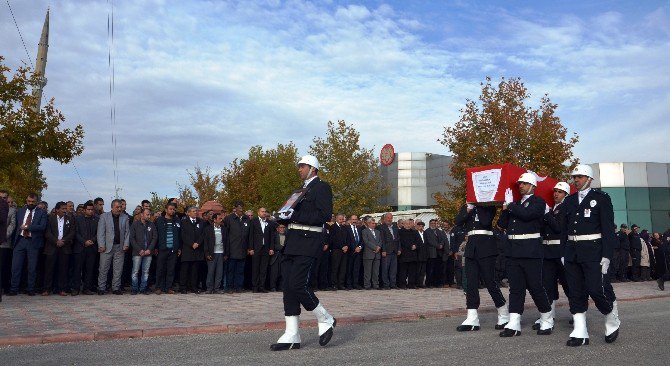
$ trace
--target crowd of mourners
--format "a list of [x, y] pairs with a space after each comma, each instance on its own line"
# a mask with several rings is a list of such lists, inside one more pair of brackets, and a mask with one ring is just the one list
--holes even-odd
[[[275, 221], [266, 207], [246, 211], [243, 202], [235, 202], [231, 212], [202, 211], [197, 207], [185, 207], [174, 197], [160, 210], [152, 210], [150, 201], [144, 200], [129, 213], [124, 199], [112, 199], [108, 212], [102, 197], [75, 206], [72, 201], [58, 202], [51, 208], [35, 194], [29, 195], [20, 209], [6, 191], [0, 190], [0, 232], [6, 232], [6, 236], [0, 236], [0, 268], [3, 294], [12, 296], [22, 293], [32, 296], [69, 295], [142, 294], [231, 293], [249, 291], [260, 293], [281, 290], [281, 262], [286, 226]], [[465, 229], [435, 218], [426, 223], [409, 219], [394, 220], [393, 213], [386, 213], [377, 220], [369, 216], [335, 214], [324, 229], [327, 238], [310, 276], [312, 289], [324, 291], [453, 287], [463, 288], [463, 255], [468, 239]], [[651, 233], [634, 225], [622, 224], [617, 234], [618, 242], [609, 275], [612, 282], [645, 281], [657, 280], [662, 290], [670, 255], [670, 231]], [[494, 279], [500, 286], [507, 287], [504, 252], [507, 238], [500, 230], [494, 229], [499, 251]]]

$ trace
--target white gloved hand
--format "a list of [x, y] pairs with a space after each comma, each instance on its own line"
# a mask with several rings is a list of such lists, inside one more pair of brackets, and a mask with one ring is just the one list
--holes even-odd
[[294, 209], [289, 209], [288, 211], [279, 213], [278, 218], [282, 220], [289, 220], [291, 217], [294, 211]]
[[551, 207], [547, 204], [544, 206], [546, 206], [545, 209], [545, 214], [550, 212], [551, 211]]
[[467, 210], [470, 211], [474, 209], [476, 207], [472, 204], [468, 203], [466, 205]]
[[507, 188], [505, 192], [505, 205], [507, 205], [513, 202], [514, 201], [513, 194], [511, 188]]
[[565, 265], [565, 258], [563, 257], [561, 257], [561, 261], [562, 265]]
[[603, 275], [607, 274], [610, 263], [610, 259], [603, 257], [601, 260], [600, 264], [601, 266], [601, 272]]

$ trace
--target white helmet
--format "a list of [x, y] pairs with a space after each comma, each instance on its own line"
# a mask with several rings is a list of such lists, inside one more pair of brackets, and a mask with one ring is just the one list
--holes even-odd
[[526, 172], [521, 175], [517, 181], [517, 183], [522, 182], [528, 183], [534, 185], [532, 186], [537, 186], [537, 180], [536, 176], [532, 173]]
[[586, 176], [590, 178], [594, 178], [593, 171], [593, 170], [591, 166], [584, 164], [580, 164], [575, 167], [571, 174], [571, 176], [581, 175]]
[[558, 182], [554, 187], [553, 189], [558, 189], [566, 193], [566, 194], [570, 194], [571, 189], [567, 182]]
[[298, 165], [302, 164], [306, 164], [311, 166], [318, 170], [319, 168], [319, 163], [316, 157], [315, 157], [311, 155], [304, 155], [297, 164]]

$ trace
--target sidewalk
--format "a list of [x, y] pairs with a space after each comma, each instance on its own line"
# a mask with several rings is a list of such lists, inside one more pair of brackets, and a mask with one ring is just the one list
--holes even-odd
[[[48, 297], [19, 295], [15, 297], [3, 297], [0, 307], [0, 346], [163, 336], [252, 331], [284, 328], [282, 293], [255, 294], [251, 293], [219, 295], [119, 295], [63, 297], [53, 295]], [[461, 316], [465, 314], [465, 297], [462, 290], [448, 289], [388, 290], [317, 292], [319, 299], [338, 320], [338, 325], [385, 320], [413, 320], [426, 317]], [[613, 284], [619, 301], [631, 301], [655, 298], [670, 297], [670, 291], [662, 292], [657, 289], [656, 282], [624, 283]], [[494, 311], [494, 307], [487, 290], [480, 290], [482, 301], [481, 311]], [[314, 327], [316, 323], [311, 313], [305, 313], [300, 327]], [[567, 300], [563, 295], [559, 301], [559, 306], [567, 306]], [[531, 298], [526, 296], [527, 304], [533, 307]], [[504, 296], [508, 298], [508, 289], [503, 289]]]

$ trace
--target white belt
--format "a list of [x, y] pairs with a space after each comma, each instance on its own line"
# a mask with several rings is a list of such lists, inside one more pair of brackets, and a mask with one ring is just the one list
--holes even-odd
[[541, 234], [539, 233], [534, 233], [530, 234], [510, 235], [508, 235], [508, 239], [514, 240], [518, 240], [531, 239], [541, 238]]
[[293, 223], [288, 224], [288, 229], [303, 230], [317, 232], [323, 232], [323, 227], [319, 226], [312, 226], [299, 224]]
[[543, 244], [546, 245], [560, 245], [561, 243], [562, 242], [558, 239], [556, 240], [543, 240]]
[[477, 235], [487, 235], [492, 236], [493, 234], [493, 232], [488, 230], [472, 230], [467, 233], [468, 236]]
[[588, 241], [600, 239], [602, 238], [602, 234], [590, 234], [588, 235], [580, 235], [568, 236], [568, 240], [571, 241]]

